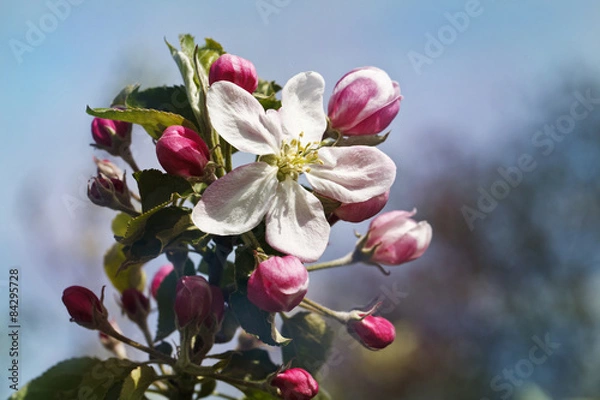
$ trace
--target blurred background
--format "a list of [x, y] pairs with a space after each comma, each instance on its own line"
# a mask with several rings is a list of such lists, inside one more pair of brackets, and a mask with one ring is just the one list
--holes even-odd
[[[21, 385], [64, 358], [85, 355], [110, 356], [98, 343], [96, 334], [71, 323], [60, 299], [64, 288], [77, 283], [98, 292], [108, 281], [102, 269], [102, 256], [113, 240], [109, 225], [114, 212], [91, 205], [86, 198], [86, 182], [95, 172], [92, 156], [107, 156], [91, 148], [90, 121], [84, 106], [105, 107], [125, 84], [138, 83], [144, 87], [178, 84], [182, 81], [163, 40], [176, 42], [179, 32], [217, 39], [230, 52], [252, 60], [261, 77], [282, 83], [299, 71], [316, 70], [326, 78], [328, 95], [338, 79], [352, 68], [368, 65], [380, 67], [401, 84], [404, 100], [388, 141], [380, 147], [397, 162], [399, 173], [386, 210], [418, 208], [417, 218], [429, 221], [434, 231], [432, 245], [420, 260], [395, 268], [387, 278], [373, 268], [362, 265], [316, 272], [311, 277], [310, 297], [333, 308], [346, 309], [363, 305], [379, 296], [384, 301], [382, 313], [396, 324], [397, 340], [391, 347], [377, 353], [359, 348], [339, 326], [331, 325], [339, 333], [329, 363], [322, 369], [321, 384], [336, 399], [477, 399], [600, 399], [600, 203], [600, 3], [595, 1], [383, 0], [375, 2], [344, 0], [157, 1], [41, 0], [2, 2], [0, 30], [0, 107], [1, 145], [0, 248], [1, 253], [0, 370], [8, 369], [8, 269], [20, 269]], [[336, 224], [324, 260], [336, 258], [352, 250], [355, 231], [366, 233], [367, 222], [356, 225]], [[151, 140], [142, 129], [134, 128], [133, 149], [141, 168], [158, 167]], [[145, 266], [149, 277], [167, 260], [161, 257]], [[112, 291], [107, 292], [109, 312], [119, 314]], [[3, 371], [0, 396], [11, 393]], [[125, 328], [125, 332], [141, 340], [141, 334]]]

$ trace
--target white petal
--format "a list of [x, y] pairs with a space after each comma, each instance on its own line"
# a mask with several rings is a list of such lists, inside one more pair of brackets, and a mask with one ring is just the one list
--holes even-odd
[[277, 138], [281, 132], [280, 122], [275, 118], [268, 117], [258, 101], [244, 89], [228, 81], [219, 81], [212, 84], [207, 93], [207, 107], [212, 125], [221, 136], [240, 151], [261, 155], [276, 153], [280, 147]]
[[385, 154], [376, 148], [368, 146], [351, 146], [347, 147], [324, 147], [319, 150], [319, 158], [325, 165], [311, 165], [311, 170], [306, 176], [315, 191], [319, 193], [345, 203], [353, 203], [365, 201], [388, 191], [395, 180], [396, 170], [395, 163]]
[[271, 205], [272, 200], [275, 195], [278, 182], [277, 177], [277, 168], [263, 162], [255, 162], [235, 169], [210, 185], [205, 191], [201, 199], [193, 209], [192, 218], [193, 223], [203, 232], [219, 235], [232, 235], [247, 232], [259, 224]]
[[323, 108], [323, 96], [325, 83], [321, 75], [315, 72], [305, 72], [296, 75], [289, 80], [284, 87], [282, 93], [282, 106], [279, 112], [281, 117], [284, 133], [290, 138], [298, 138], [299, 133], [304, 132], [302, 143], [313, 142], [320, 142], [323, 134], [326, 128], [326, 118]]
[[273, 248], [286, 254], [295, 256], [304, 262], [312, 262], [318, 260], [325, 250], [329, 239], [330, 226], [325, 218], [323, 208], [319, 200], [313, 195], [300, 186], [297, 182], [291, 179], [287, 179], [278, 185], [276, 196], [272, 206], [269, 210], [266, 217], [266, 240]]

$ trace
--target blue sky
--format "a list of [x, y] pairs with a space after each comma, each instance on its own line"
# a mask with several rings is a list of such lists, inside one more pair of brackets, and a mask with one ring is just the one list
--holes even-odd
[[[84, 184], [94, 171], [90, 156], [102, 154], [88, 147], [90, 117], [85, 114], [85, 105], [105, 106], [123, 84], [139, 82], [144, 86], [180, 83], [180, 78], [162, 38], [176, 42], [178, 33], [190, 33], [199, 38], [210, 36], [221, 42], [227, 51], [251, 59], [262, 77], [283, 83], [298, 71], [317, 70], [326, 78], [328, 94], [338, 78], [352, 68], [371, 64], [386, 70], [401, 86], [405, 98], [398, 118], [392, 125], [392, 137], [383, 147], [401, 167], [396, 187], [408, 194], [414, 180], [426, 177], [439, 168], [428, 140], [420, 135], [423, 127], [449, 125], [456, 140], [465, 142], [464, 151], [482, 157], [500, 157], [496, 149], [517, 135], [532, 135], [531, 130], [498, 133], [496, 127], [508, 118], [530, 122], [531, 117], [522, 111], [540, 89], [553, 82], [563, 66], [584, 65], [597, 72], [600, 59], [598, 43], [600, 3], [592, 0], [574, 2], [481, 0], [478, 15], [443, 48], [443, 53], [417, 72], [408, 58], [410, 51], [424, 54], [428, 34], [435, 36], [450, 23], [445, 15], [464, 11], [469, 1], [327, 1], [314, 0], [216, 1], [116, 1], [82, 0], [10, 2], [2, 0], [0, 63], [3, 73], [0, 82], [0, 124], [3, 128], [0, 177], [3, 186], [0, 211], [0, 248], [5, 269], [18, 264], [23, 272], [23, 306], [44, 313], [53, 324], [46, 334], [55, 338], [51, 349], [40, 342], [40, 327], [32, 315], [23, 337], [22, 380], [29, 380], [56, 361], [72, 353], [69, 346], [75, 334], [93, 336], [70, 325], [60, 302], [60, 288], [88, 280], [86, 272], [66, 273], [91, 252], [101, 258], [102, 248], [111, 241], [107, 220], [113, 213], [84, 204]], [[138, 144], [142, 166], [156, 166], [151, 145], [141, 130], [134, 133], [134, 145]], [[31, 26], [48, 28], [46, 35], [21, 56], [15, 56], [15, 41], [29, 45], [27, 34]], [[63, 19], [49, 17], [57, 7], [48, 4], [68, 4]], [[260, 4], [279, 4], [269, 16], [260, 15]], [[348, 250], [334, 245], [327, 255], [332, 257]], [[336, 234], [349, 235], [355, 227], [336, 228]], [[399, 202], [412, 209], [410, 194]], [[50, 243], [35, 243], [40, 238], [51, 238]]]

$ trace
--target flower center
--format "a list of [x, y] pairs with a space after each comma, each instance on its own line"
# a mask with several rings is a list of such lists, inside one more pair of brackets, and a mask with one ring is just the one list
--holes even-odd
[[293, 139], [290, 141], [283, 141], [279, 153], [261, 157], [262, 160], [278, 168], [278, 172], [277, 177], [279, 181], [284, 181], [288, 176], [297, 181], [302, 173], [310, 172], [310, 164], [324, 164], [318, 157], [319, 143], [311, 143], [302, 144], [300, 140], [303, 136], [301, 132], [298, 139]]

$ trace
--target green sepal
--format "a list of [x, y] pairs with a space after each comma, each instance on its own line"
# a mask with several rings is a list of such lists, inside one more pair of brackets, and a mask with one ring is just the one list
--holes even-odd
[[334, 333], [321, 316], [314, 313], [306, 312], [299, 312], [284, 321], [282, 328], [282, 334], [293, 339], [289, 345], [282, 348], [283, 360], [285, 364], [291, 363], [291, 367], [298, 367], [306, 370], [314, 376], [326, 361], [332, 343], [334, 338]]
[[88, 106], [85, 111], [92, 116], [114, 120], [129, 122], [141, 125], [148, 133], [152, 138], [158, 140], [166, 128], [173, 125], [181, 125], [194, 130], [198, 132], [198, 128], [193, 123], [180, 115], [168, 112], [142, 108], [128, 108], [124, 109], [104, 108], [95, 108], [93, 109]]

